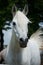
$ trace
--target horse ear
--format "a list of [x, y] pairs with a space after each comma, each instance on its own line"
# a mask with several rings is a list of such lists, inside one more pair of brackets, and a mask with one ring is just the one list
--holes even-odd
[[26, 16], [28, 13], [28, 5], [26, 4], [23, 10], [23, 12]]
[[15, 3], [12, 7], [12, 15], [14, 16], [17, 10], [17, 6], [16, 8]]

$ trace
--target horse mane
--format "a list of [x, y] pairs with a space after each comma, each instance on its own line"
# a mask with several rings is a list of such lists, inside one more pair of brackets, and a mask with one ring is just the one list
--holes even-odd
[[15, 16], [14, 15], [14, 20], [15, 20], [22, 24], [25, 23], [31, 23], [31, 21], [26, 17], [28, 16], [24, 16], [26, 15], [22, 12], [18, 10]]
[[40, 49], [41, 47], [42, 45], [43, 47], [43, 37], [42, 39], [43, 36], [40, 35], [43, 34], [43, 33], [39, 28], [36, 32], [31, 35], [30, 39], [31, 41], [35, 41], [39, 46]]

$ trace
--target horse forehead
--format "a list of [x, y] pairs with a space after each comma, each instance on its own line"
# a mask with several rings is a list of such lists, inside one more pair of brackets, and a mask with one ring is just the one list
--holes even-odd
[[16, 14], [13, 19], [13, 21], [17, 22], [17, 24], [22, 25], [27, 25], [27, 24], [29, 20], [23, 13], [24, 12], [19, 11], [17, 12], [16, 13]]
[[22, 13], [24, 12], [18, 11], [17, 14], [18, 23], [23, 24], [27, 24], [28, 20], [28, 18]]

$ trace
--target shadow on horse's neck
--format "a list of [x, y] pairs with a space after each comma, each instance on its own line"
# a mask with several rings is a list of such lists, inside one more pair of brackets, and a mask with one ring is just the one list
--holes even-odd
[[9, 47], [9, 51], [16, 51], [20, 49], [18, 38], [16, 36], [16, 32], [15, 34], [14, 30], [12, 30], [12, 34], [10, 43], [8, 47]]

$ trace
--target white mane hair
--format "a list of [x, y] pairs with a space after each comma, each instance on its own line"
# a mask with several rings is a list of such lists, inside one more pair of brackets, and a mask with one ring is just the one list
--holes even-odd
[[31, 35], [30, 40], [33, 41], [38, 44], [40, 50], [42, 48], [43, 50], [43, 36], [40, 35], [43, 34], [43, 30], [42, 32], [39, 28], [36, 32]]
[[13, 21], [15, 21], [19, 23], [20, 25], [24, 25], [32, 22], [26, 17], [24, 13], [18, 10], [14, 18], [13, 17]]

